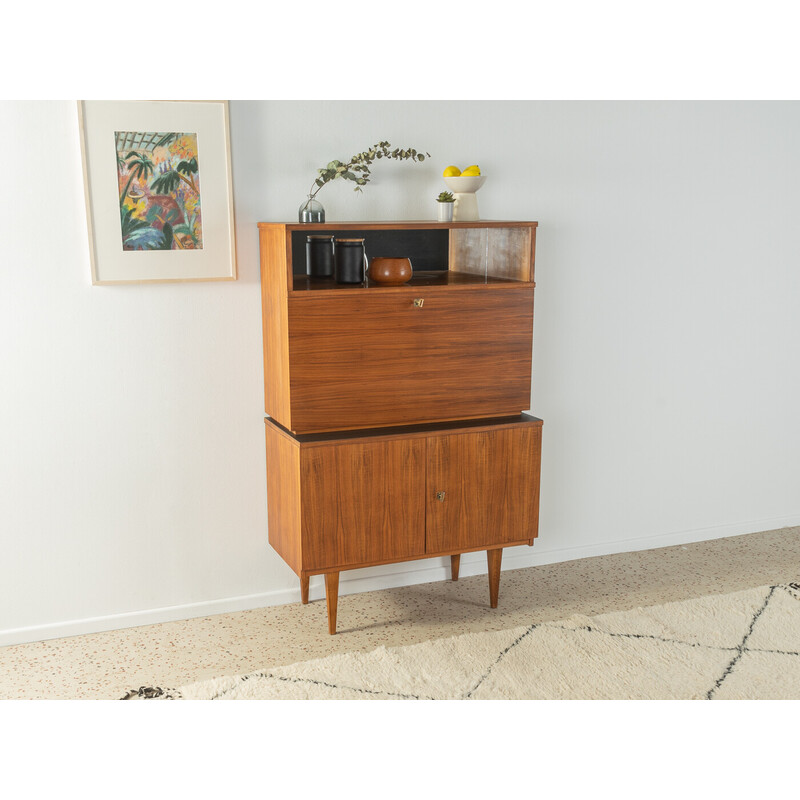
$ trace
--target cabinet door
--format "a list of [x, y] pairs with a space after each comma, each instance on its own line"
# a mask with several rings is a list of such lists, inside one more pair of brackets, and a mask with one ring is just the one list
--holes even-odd
[[495, 547], [532, 540], [538, 533], [539, 478], [541, 449], [541, 425], [437, 436], [428, 439], [426, 553], [442, 553]]
[[425, 555], [425, 440], [420, 438], [361, 443], [347, 443], [301, 449], [300, 463], [302, 506], [302, 568], [308, 570], [371, 564]]
[[385, 293], [373, 288], [359, 294], [341, 296], [331, 291], [289, 299], [289, 343], [292, 431], [301, 433], [375, 427], [453, 419], [510, 415], [528, 408], [530, 400], [533, 288], [529, 283], [496, 288], [427, 292], [422, 288]]

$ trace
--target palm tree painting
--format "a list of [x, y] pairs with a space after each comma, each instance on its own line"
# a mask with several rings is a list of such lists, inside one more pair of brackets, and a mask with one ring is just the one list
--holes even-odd
[[115, 132], [122, 244], [123, 250], [185, 250], [202, 249], [203, 245], [197, 140], [197, 133], [177, 132]]

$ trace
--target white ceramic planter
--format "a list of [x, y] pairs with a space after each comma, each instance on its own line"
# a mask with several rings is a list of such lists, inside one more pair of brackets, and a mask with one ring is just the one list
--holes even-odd
[[443, 222], [448, 222], [453, 220], [453, 211], [455, 203], [453, 202], [443, 202], [437, 201], [438, 211], [438, 221]]
[[485, 182], [486, 176], [480, 176], [469, 176], [445, 177], [444, 181], [447, 186], [455, 195], [455, 206], [453, 220], [458, 221], [479, 221], [479, 214], [476, 193]]

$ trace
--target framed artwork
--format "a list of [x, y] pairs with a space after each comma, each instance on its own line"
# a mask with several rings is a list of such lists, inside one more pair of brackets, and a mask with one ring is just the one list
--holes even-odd
[[93, 285], [153, 282], [236, 280], [234, 222], [227, 101], [78, 101], [78, 107]]

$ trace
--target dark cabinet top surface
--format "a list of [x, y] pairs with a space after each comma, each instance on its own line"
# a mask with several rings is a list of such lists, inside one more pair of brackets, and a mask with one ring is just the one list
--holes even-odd
[[414, 271], [411, 279], [407, 282], [398, 286], [382, 285], [368, 279], [360, 284], [337, 283], [334, 278], [314, 278], [304, 275], [295, 275], [293, 281], [293, 291], [317, 291], [368, 290], [383, 291], [394, 289], [440, 286], [468, 286], [519, 285], [520, 281], [514, 279], [467, 273], [452, 272], [444, 268], [442, 270]]

